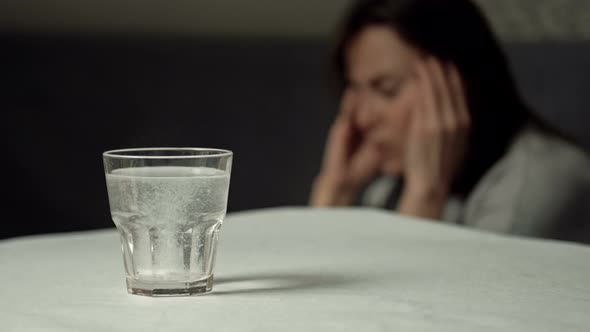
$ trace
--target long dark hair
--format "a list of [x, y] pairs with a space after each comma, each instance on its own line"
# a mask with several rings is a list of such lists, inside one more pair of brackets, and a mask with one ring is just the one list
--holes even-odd
[[457, 68], [464, 82], [466, 97], [472, 120], [472, 130], [470, 140], [470, 147], [463, 166], [453, 186], [453, 193], [467, 195], [487, 170], [502, 157], [513, 138], [531, 116], [529, 111], [518, 92], [505, 57], [486, 20], [478, 8], [470, 0], [363, 0], [356, 3], [345, 20], [336, 46], [335, 59], [336, 70], [341, 82], [346, 82], [346, 66], [344, 54], [350, 42], [364, 28], [371, 25], [378, 25], [390, 27], [409, 45], [446, 63], [453, 63]]

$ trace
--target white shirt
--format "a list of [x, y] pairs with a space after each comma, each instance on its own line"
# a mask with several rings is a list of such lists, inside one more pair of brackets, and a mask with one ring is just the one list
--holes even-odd
[[[590, 243], [590, 157], [582, 149], [532, 126], [528, 126], [519, 133], [504, 156], [484, 174], [471, 193], [464, 201], [452, 196], [447, 201], [441, 220], [450, 223], [464, 224], [488, 231], [571, 240]], [[363, 205], [387, 207], [398, 184], [395, 179], [388, 177], [381, 177], [368, 186], [360, 201]]]

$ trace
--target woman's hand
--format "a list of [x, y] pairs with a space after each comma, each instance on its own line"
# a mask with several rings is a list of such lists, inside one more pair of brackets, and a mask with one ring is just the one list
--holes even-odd
[[339, 114], [332, 126], [326, 144], [323, 161], [320, 173], [314, 182], [312, 193], [310, 200], [310, 205], [318, 207], [327, 206], [339, 206], [352, 204], [362, 188], [379, 169], [379, 154], [375, 147], [364, 140], [359, 129], [354, 126], [353, 115], [356, 109], [353, 91], [347, 90], [342, 97]]
[[418, 91], [418, 107], [413, 111], [406, 152], [404, 172], [406, 184], [398, 207], [399, 213], [435, 219], [440, 218], [454, 178], [458, 169], [463, 161], [470, 129], [470, 118], [461, 79], [455, 65], [443, 65], [433, 57], [415, 65]]

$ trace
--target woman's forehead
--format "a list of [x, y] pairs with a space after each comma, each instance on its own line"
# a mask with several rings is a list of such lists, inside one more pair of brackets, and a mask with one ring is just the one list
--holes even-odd
[[352, 39], [347, 48], [345, 54], [347, 74], [349, 80], [356, 81], [366, 81], [377, 77], [402, 75], [406, 72], [417, 55], [417, 52], [399, 37], [392, 29], [382, 26], [370, 26], [360, 31], [356, 37]]

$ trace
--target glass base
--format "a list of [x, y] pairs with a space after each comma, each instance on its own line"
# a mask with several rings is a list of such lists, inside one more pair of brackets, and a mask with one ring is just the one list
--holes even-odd
[[210, 292], [212, 290], [213, 280], [213, 275], [206, 278], [191, 282], [172, 282], [150, 281], [145, 281], [127, 278], [127, 287], [128, 293], [138, 295], [157, 297], [184, 296], [203, 294]]

